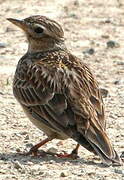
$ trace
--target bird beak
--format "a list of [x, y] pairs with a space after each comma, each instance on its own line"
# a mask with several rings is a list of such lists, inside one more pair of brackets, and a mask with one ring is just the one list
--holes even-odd
[[25, 31], [26, 31], [27, 27], [25, 22], [23, 21], [25, 20], [20, 20], [11, 18], [7, 18], [7, 20], [19, 27]]

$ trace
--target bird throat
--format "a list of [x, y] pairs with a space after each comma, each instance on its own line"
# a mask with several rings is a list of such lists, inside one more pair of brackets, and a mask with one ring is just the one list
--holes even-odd
[[64, 42], [55, 41], [54, 39], [46, 38], [36, 39], [31, 37], [27, 37], [28, 41], [28, 52], [31, 53], [42, 52], [46, 51], [50, 51], [53, 50], [51, 51], [58, 49], [62, 49], [62, 50], [66, 49], [66, 47], [64, 43]]

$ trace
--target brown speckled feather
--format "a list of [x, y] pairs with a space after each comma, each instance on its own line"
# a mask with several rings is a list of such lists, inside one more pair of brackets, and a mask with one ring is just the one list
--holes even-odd
[[14, 85], [14, 92], [15, 96], [21, 104], [22, 106], [27, 108], [27, 111], [32, 114], [33, 118], [35, 118], [40, 121], [42, 121], [55, 132], [58, 134], [58, 138], [60, 138], [59, 134], [63, 133], [69, 137], [71, 137], [81, 144], [89, 150], [95, 152], [101, 156], [105, 162], [110, 160], [108, 159], [114, 159], [116, 155], [113, 149], [110, 144], [109, 140], [105, 132], [105, 123], [103, 103], [101, 95], [99, 89], [98, 85], [87, 65], [83, 64], [81, 60], [72, 55], [68, 52], [65, 52], [60, 50], [44, 54], [37, 53], [37, 58], [33, 59], [33, 54], [28, 57], [27, 55], [23, 57], [20, 61], [16, 72], [13, 87]]
[[32, 16], [21, 21], [10, 18], [8, 20], [20, 27], [26, 34], [29, 44], [28, 51], [20, 60], [17, 66], [13, 84], [13, 91], [16, 98], [19, 102], [30, 120], [40, 129], [46, 133], [48, 137], [53, 137], [60, 139], [72, 138], [88, 150], [100, 156], [103, 162], [108, 165], [115, 163], [120, 164], [120, 160], [115, 150], [114, 150], [106, 133], [106, 126], [103, 103], [98, 84], [87, 65], [83, 63], [80, 59], [71, 54], [67, 49], [64, 43], [64, 33], [60, 25], [54, 21], [42, 16]]

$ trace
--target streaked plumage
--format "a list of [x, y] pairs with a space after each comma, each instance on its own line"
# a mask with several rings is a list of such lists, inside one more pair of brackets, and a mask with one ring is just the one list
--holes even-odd
[[31, 121], [40, 129], [45, 132], [48, 137], [63, 139], [72, 138], [88, 150], [100, 156], [103, 162], [108, 165], [115, 163], [120, 164], [120, 159], [116, 152], [112, 146], [106, 132], [106, 123], [104, 115], [104, 107], [100, 91], [96, 80], [87, 65], [83, 63], [80, 59], [71, 54], [67, 49], [64, 43], [64, 34], [60, 25], [54, 21], [42, 16], [32, 16], [21, 21], [9, 18], [10, 21], [20, 27], [25, 31], [29, 44], [28, 52], [19, 60], [14, 78], [13, 87], [13, 91], [16, 98]]

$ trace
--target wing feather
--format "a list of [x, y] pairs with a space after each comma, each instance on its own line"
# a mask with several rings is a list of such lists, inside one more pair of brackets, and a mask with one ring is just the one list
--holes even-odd
[[[75, 83], [73, 83], [67, 88], [69, 88], [67, 98], [68, 96], [69, 102], [69, 103], [72, 107], [73, 111], [75, 115], [76, 123], [77, 127], [77, 131], [81, 133], [93, 148], [96, 153], [100, 156], [104, 163], [108, 164], [108, 165], [112, 163], [113, 162], [120, 162], [119, 156], [117, 156], [117, 154], [112, 146], [108, 137], [105, 131], [106, 121], [105, 123], [104, 111], [104, 107], [102, 98], [98, 84], [94, 77], [89, 68], [78, 59], [74, 56], [70, 55], [71, 62], [75, 61], [76, 65], [76, 66], [73, 65], [71, 70], [78, 74]], [[79, 142], [83, 144], [79, 138]]]

